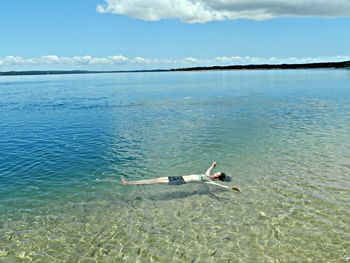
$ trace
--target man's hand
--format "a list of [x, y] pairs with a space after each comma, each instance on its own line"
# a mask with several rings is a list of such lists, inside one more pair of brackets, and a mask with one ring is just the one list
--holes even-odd
[[212, 163], [212, 167], [216, 167], [216, 164], [218, 163], [214, 162]]
[[235, 186], [233, 186], [232, 189], [234, 191], [241, 192], [243, 191], [239, 190], [241, 189]]

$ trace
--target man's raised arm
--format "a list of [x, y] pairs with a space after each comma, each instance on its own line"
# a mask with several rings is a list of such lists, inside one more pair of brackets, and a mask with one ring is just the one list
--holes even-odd
[[207, 170], [205, 174], [208, 176], [210, 176], [210, 174], [213, 168], [216, 167], [216, 162], [213, 162], [212, 164]]

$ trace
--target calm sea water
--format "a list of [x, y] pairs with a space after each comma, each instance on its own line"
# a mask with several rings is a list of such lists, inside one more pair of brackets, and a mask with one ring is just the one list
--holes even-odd
[[[254, 71], [81, 75], [6, 77], [0, 78], [0, 262], [123, 262], [349, 262], [350, 246], [350, 70], [300, 70], [296, 71]], [[233, 185], [239, 185], [243, 192], [238, 193], [199, 184], [191, 184], [180, 186], [119, 186], [120, 177], [134, 180], [204, 172], [213, 160], [218, 163], [218, 168], [233, 176]]]

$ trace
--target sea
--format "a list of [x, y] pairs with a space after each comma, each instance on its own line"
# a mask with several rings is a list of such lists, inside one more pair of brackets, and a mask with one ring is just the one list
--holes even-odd
[[[0, 262], [292, 262], [350, 262], [350, 69], [321, 69], [317, 70], [268, 70], [91, 74], [27, 76], [0, 76]], [[204, 173], [214, 160], [218, 163], [214, 171], [223, 171], [232, 177], [232, 182], [222, 184], [240, 187], [241, 193], [211, 185], [196, 183], [181, 185], [120, 185], [120, 179], [139, 180]]]

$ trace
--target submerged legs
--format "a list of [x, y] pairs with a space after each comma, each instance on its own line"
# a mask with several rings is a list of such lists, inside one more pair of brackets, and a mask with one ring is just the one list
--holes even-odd
[[132, 181], [128, 181], [123, 178], [121, 179], [120, 183], [124, 185], [141, 185], [158, 184], [168, 184], [168, 177], [159, 177], [161, 178], [151, 179], [144, 180]]

